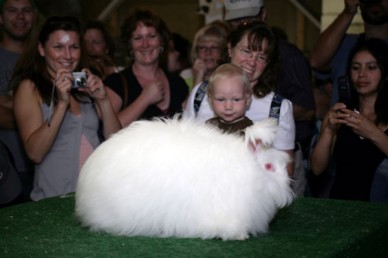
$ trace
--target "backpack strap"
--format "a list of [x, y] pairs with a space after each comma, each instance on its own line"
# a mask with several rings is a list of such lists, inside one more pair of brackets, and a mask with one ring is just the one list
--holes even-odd
[[269, 115], [270, 118], [276, 118], [279, 122], [280, 110], [280, 109], [283, 98], [279, 95], [275, 93], [272, 99]]
[[194, 100], [194, 108], [195, 114], [197, 114], [199, 110], [201, 104], [207, 91], [208, 81], [203, 81], [200, 85], [196, 92]]

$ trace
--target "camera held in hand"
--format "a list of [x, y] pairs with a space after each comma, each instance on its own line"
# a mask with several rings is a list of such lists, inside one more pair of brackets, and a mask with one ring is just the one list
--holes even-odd
[[74, 79], [73, 81], [72, 88], [83, 88], [87, 86], [86, 73], [84, 72], [73, 72], [72, 74]]
[[343, 103], [345, 104], [347, 109], [353, 110], [354, 108], [353, 102], [352, 100], [351, 87], [349, 82], [349, 78], [346, 76], [339, 76], [337, 80], [338, 84], [338, 102]]

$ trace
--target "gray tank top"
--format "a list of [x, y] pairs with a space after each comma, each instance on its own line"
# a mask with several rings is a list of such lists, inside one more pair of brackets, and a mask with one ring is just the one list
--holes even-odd
[[[82, 133], [86, 137], [94, 149], [98, 146], [100, 142], [97, 134], [99, 124], [97, 115], [92, 102], [80, 104], [81, 115], [75, 115], [68, 111], [66, 113], [54, 143], [50, 150], [40, 164], [36, 164], [35, 169], [34, 184], [31, 196], [32, 200], [38, 200], [54, 196], [75, 192], [79, 171], [80, 146]], [[45, 122], [48, 118], [49, 114], [49, 106], [42, 103], [42, 110]]]

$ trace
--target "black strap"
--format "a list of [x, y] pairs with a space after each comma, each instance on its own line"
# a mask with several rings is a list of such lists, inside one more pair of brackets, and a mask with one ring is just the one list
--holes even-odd
[[199, 110], [201, 104], [207, 91], [208, 81], [203, 81], [196, 92], [194, 100], [194, 106], [195, 114], [197, 114]]
[[122, 109], [124, 109], [128, 104], [128, 83], [126, 78], [123, 72], [124, 71], [121, 71], [117, 73], [119, 74], [122, 81], [123, 90], [124, 94], [123, 98]]
[[[197, 114], [199, 110], [201, 104], [206, 94], [208, 83], [208, 81], [203, 81], [199, 87], [195, 95], [194, 102], [194, 106], [195, 114]], [[275, 118], [279, 121], [280, 114], [280, 110], [281, 104], [283, 100], [283, 97], [275, 93], [272, 99], [269, 115], [270, 118]]]
[[272, 99], [269, 115], [270, 118], [276, 118], [279, 122], [280, 110], [281, 104], [283, 99], [284, 98], [277, 94], [274, 94], [273, 98]]

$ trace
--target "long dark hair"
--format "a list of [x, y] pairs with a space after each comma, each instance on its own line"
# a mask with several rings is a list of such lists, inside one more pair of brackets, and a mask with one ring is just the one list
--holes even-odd
[[279, 53], [278, 49], [277, 38], [269, 26], [262, 22], [255, 21], [250, 23], [244, 24], [239, 25], [236, 29], [231, 32], [228, 37], [228, 42], [232, 48], [236, 46], [242, 39], [246, 34], [248, 41], [248, 49], [255, 51], [261, 51], [262, 42], [265, 38], [268, 42], [268, 45], [266, 50], [268, 58], [267, 61], [268, 62], [266, 67], [259, 79], [258, 83], [253, 87], [253, 94], [258, 97], [262, 98], [275, 89], [276, 85], [276, 80], [277, 74], [279, 67]]
[[156, 32], [159, 34], [161, 41], [161, 46], [163, 49], [160, 54], [159, 63], [164, 69], [167, 67], [167, 54], [168, 44], [171, 37], [170, 32], [163, 19], [156, 13], [148, 9], [135, 8], [127, 18], [124, 22], [121, 28], [121, 38], [124, 44], [127, 48], [130, 60], [130, 66], [134, 62], [132, 54], [132, 47], [129, 41], [139, 22], [143, 23], [146, 26], [155, 28]]
[[[22, 81], [27, 79], [32, 81], [42, 98], [43, 102], [49, 105], [51, 101], [51, 95], [53, 84], [52, 80], [47, 69], [47, 65], [44, 57], [39, 54], [38, 45], [40, 44], [45, 45], [52, 33], [59, 30], [70, 31], [76, 32], [79, 37], [81, 45], [81, 56], [80, 61], [76, 70], [79, 70], [84, 67], [89, 67], [89, 63], [87, 58], [82, 39], [81, 27], [78, 19], [70, 16], [54, 16], [45, 20], [39, 32], [30, 43], [18, 62], [15, 67], [10, 83], [10, 87], [12, 90], [16, 90]], [[77, 100], [82, 101], [88, 96], [86, 94], [73, 89], [71, 93]], [[54, 102], [57, 102], [57, 97], [54, 93]]]
[[[349, 56], [347, 69], [347, 73], [350, 79], [351, 71], [351, 67], [352, 61], [355, 55], [360, 52], [365, 51], [369, 52], [376, 60], [379, 68], [381, 72], [381, 79], [378, 85], [378, 94], [376, 100], [374, 109], [376, 116], [375, 124], [388, 124], [388, 110], [387, 106], [388, 100], [388, 44], [384, 41], [380, 39], [372, 38], [365, 39], [367, 38], [362, 37], [356, 44], [353, 48]], [[359, 101], [358, 94], [353, 86], [352, 88], [352, 96], [354, 104], [356, 109], [359, 109]]]

